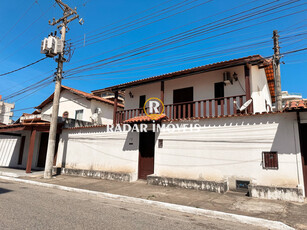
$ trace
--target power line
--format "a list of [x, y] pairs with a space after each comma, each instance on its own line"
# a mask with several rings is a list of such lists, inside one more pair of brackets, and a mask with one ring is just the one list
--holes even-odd
[[[113, 62], [118, 61], [138, 55], [142, 53], [151, 51], [151, 50], [163, 47], [170, 44], [174, 43], [174, 41], [170, 41], [168, 37], [167, 39], [163, 39], [157, 42], [149, 44], [139, 48], [116, 55], [112, 57], [104, 59], [88, 64], [77, 67], [70, 70], [69, 71], [75, 70], [75, 73], [77, 69], [82, 69], [76, 72], [81, 72], [94, 69], [99, 67]], [[191, 44], [197, 42], [218, 36], [224, 35], [228, 33], [234, 32], [240, 30], [251, 27], [252, 26], [257, 25], [260, 23], [255, 23], [255, 24], [228, 31], [218, 35], [212, 36], [208, 38], [203, 39], [184, 44], [176, 47], [170, 48], [173, 49]], [[125, 57], [126, 58], [119, 58], [115, 60], [106, 63], [100, 64], [97, 63], [101, 62], [132, 53], [139, 51], [138, 53], [135, 53]], [[303, 11], [300, 11], [285, 15], [272, 19], [263, 22], [261, 23], [269, 22], [288, 16], [298, 13], [302, 12]], [[158, 46], [145, 50], [141, 51], [141, 49], [147, 48], [151, 46], [156, 43], [167, 40], [167, 43]], [[251, 21], [247, 18], [257, 15], [255, 14], [259, 14], [262, 12], [268, 12], [268, 9], [264, 10], [266, 11], [261, 10], [260, 12], [254, 12], [252, 15], [248, 16], [243, 16], [246, 21]], [[203, 33], [212, 30], [212, 26], [211, 28], [202, 31]], [[235, 22], [239, 22], [236, 24], [240, 24], [239, 23], [240, 18], [237, 18]], [[89, 67], [88, 66], [93, 64], [97, 64], [97, 65]], [[230, 26], [231, 21], [230, 21], [227, 26], [228, 27]], [[258, 18], [262, 18], [264, 16], [260, 16], [256, 18]], [[286, 4], [294, 3], [291, 1]], [[221, 25], [218, 25], [218, 28], [222, 27], [223, 28]], [[225, 28], [225, 22], [221, 23], [223, 24]], [[266, 15], [270, 15], [273, 13], [270, 13]], [[255, 18], [251, 20], [257, 19]], [[178, 41], [178, 37], [177, 40], [175, 41]], [[286, 10], [288, 9], [283, 9]], [[174, 35], [177, 36], [179, 35]]]
[[[194, 8], [208, 3], [214, 0], [209, 0], [207, 1], [183, 10], [167, 16], [156, 20], [129, 30], [122, 32], [119, 33], [101, 40], [95, 41], [87, 44], [83, 46], [76, 47], [77, 49], [80, 48], [97, 43], [105, 40], [119, 36], [135, 30], [149, 25], [157, 22], [168, 18], [179, 14], [185, 12]], [[118, 29], [109, 33], [103, 35], [96, 38], [89, 39], [89, 41], [91, 41], [110, 34], [112, 35], [114, 33], [118, 31], [122, 31], [122, 30], [130, 27], [136, 24], [138, 24], [144, 21], [146, 21], [152, 18], [154, 18], [163, 14], [168, 13], [166, 12], [164, 13], [162, 13], [155, 16], [150, 17], [149, 19], [143, 20], [137, 23], [135, 23], [126, 27]], [[77, 43], [73, 45], [76, 46], [79, 44]], [[180, 7], [176, 7], [175, 9], [182, 7], [181, 5]], [[198, 0], [195, 0], [191, 2], [192, 3]], [[185, 5], [190, 4], [191, 3], [186, 3]], [[99, 35], [94, 35], [97, 36]]]
[[[157, 16], [156, 14], [161, 12], [166, 11], [166, 12], [160, 14], [165, 14], [169, 11], [182, 7], [193, 2], [197, 1], [199, 0], [190, 0], [188, 1], [182, 1], [173, 5], [157, 11], [158, 12], [153, 12], [148, 15], [142, 17], [126, 23], [104, 31], [94, 35], [88, 36], [91, 38], [101, 35], [104, 35], [105, 33], [109, 34], [115, 32], [112, 30], [119, 31], [117, 30], [122, 30], [126, 28], [131, 27], [131, 23], [133, 25], [142, 22], [143, 19], [147, 19], [144, 21], [146, 21], [153, 17], [157, 17], [159, 14]], [[150, 10], [151, 9], [157, 8], [158, 6], [163, 5], [171, 1], [172, 0], [168, 0], [168, 1], [162, 3], [156, 6], [150, 8], [141, 12], [146, 12]], [[84, 40], [80, 39], [74, 42], [75, 43], [82, 43], [83, 41]], [[134, 16], [129, 16], [131, 17], [125, 18], [128, 19]], [[134, 15], [138, 15], [142, 13], [138, 13]], [[117, 23], [113, 23], [109, 25], [112, 25]], [[101, 27], [104, 28], [109, 26], [104, 26], [106, 27]], [[119, 20], [122, 21], [124, 20]], [[123, 27], [125, 28], [120, 28]]]
[[[87, 34], [90, 34], [97, 31], [98, 30], [104, 29], [108, 27], [123, 21], [126, 21], [128, 19], [143, 13], [151, 10], [167, 3], [173, 0], [169, 0], [165, 1], [159, 4], [145, 10], [132, 15], [125, 18], [119, 20], [112, 23], [99, 28], [92, 31]], [[81, 41], [84, 39], [80, 39], [75, 42], [79, 41]]]
[[2, 49], [0, 50], [2, 51], [8, 47], [22, 35], [27, 31], [38, 21], [54, 6], [54, 4], [51, 6], [37, 18], [29, 25], [20, 33], [12, 40]]
[[45, 58], [42, 58], [34, 62], [27, 65], [11, 71], [1, 74], [0, 73], [0, 77], [3, 76], [8, 75], [21, 70], [31, 66], [40, 62], [41, 61], [46, 59], [48, 57], [43, 57]]
[[1, 43], [5, 38], [16, 26], [24, 17], [32, 8], [35, 4], [36, 2], [35, 0], [30, 6], [21, 16], [17, 21], [10, 29], [6, 31], [0, 40]]
[[242, 4], [226, 10], [214, 14], [197, 20], [181, 26], [173, 28], [169, 30], [155, 34], [156, 35], [150, 36], [132, 43], [126, 44], [128, 45], [121, 46], [117, 48], [101, 53], [97, 55], [92, 56], [88, 58], [82, 59], [75, 62], [69, 64], [69, 65], [86, 60], [112, 52], [118, 50], [122, 49], [135, 44], [142, 42], [151, 38], [153, 38], [166, 33], [182, 28], [200, 21], [216, 16], [220, 14], [223, 14], [229, 11], [231, 11], [240, 8], [244, 6], [252, 3], [259, 0], [253, 0], [253, 1]]
[[[146, 69], [148, 72], [148, 68], [158, 66], [167, 65], [169, 68], [169, 64], [174, 63], [180, 63], [187, 60], [193, 60], [205, 57], [217, 57], [215, 56], [219, 54], [232, 53], [232, 55], [234, 51], [238, 51], [242, 50], [245, 53], [248, 48], [257, 47], [252, 50], [256, 50], [263, 49], [269, 47], [271, 47], [271, 45], [265, 46], [262, 45], [271, 43], [271, 39], [268, 39], [265, 41], [249, 44], [242, 46], [233, 47], [228, 49], [219, 50], [214, 52], [206, 53], [198, 55], [193, 56], [189, 56], [178, 59], [170, 60], [171, 57], [169, 55], [167, 58], [168, 61], [164, 62], [160, 62], [149, 65], [146, 65], [135, 67], [128, 69], [117, 70], [109, 72], [99, 73], [84, 75], [79, 76], [67, 77], [67, 79], [81, 78], [84, 77], [110, 74], [119, 73], [127, 73], [125, 72], [141, 69]], [[281, 39], [286, 39], [287, 37], [283, 38]], [[258, 47], [261, 46], [261, 48]], [[178, 66], [178, 64], [175, 65]]]

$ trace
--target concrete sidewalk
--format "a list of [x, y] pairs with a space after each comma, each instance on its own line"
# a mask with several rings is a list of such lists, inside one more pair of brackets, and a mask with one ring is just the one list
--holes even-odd
[[281, 201], [257, 199], [248, 197], [243, 193], [232, 192], [228, 192], [224, 194], [178, 188], [154, 186], [155, 185], [147, 185], [145, 181], [139, 181], [130, 183], [80, 177], [76, 177], [60, 175], [50, 180], [44, 179], [40, 176], [34, 177], [21, 177], [19, 178], [47, 183], [102, 192], [133, 197], [170, 203], [224, 212], [273, 220], [280, 221], [297, 229], [307, 229], [307, 203], [298, 203]]
[[43, 176], [44, 172], [43, 170], [39, 171], [32, 171], [32, 172], [27, 174], [25, 170], [26, 169], [17, 169], [6, 167], [0, 167], [0, 176], [4, 176], [15, 177], [15, 178], [20, 177], [32, 177]]

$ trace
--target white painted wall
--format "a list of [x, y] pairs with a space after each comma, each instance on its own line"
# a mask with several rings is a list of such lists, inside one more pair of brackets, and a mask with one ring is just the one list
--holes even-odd
[[[173, 90], [178, 89], [189, 87], [193, 87], [194, 95], [193, 94], [194, 100], [214, 99], [214, 83], [221, 82], [223, 81], [223, 72], [228, 71], [232, 74], [236, 72], [243, 89], [241, 87], [238, 81], [234, 81], [233, 85], [227, 84], [224, 89], [225, 97], [245, 94], [244, 68], [240, 66], [221, 70], [214, 71], [193, 75], [186, 77], [170, 80], [165, 81], [164, 101], [166, 105], [173, 103]], [[125, 109], [131, 109], [138, 108], [139, 104], [139, 97], [142, 95], [146, 95], [146, 100], [152, 97], [156, 97], [160, 98], [160, 82], [155, 83], [147, 84], [127, 89], [126, 91], [126, 95], [131, 91], [134, 96], [133, 98], [126, 96], [125, 101]]]
[[[30, 143], [31, 132], [29, 131], [19, 131], [13, 133], [20, 134], [25, 137], [25, 142], [23, 154], [22, 164], [18, 166], [18, 161], [21, 142], [21, 137], [17, 136], [13, 136], [1, 135], [0, 133], [0, 166], [19, 168], [25, 169], [27, 164], [29, 147]], [[39, 152], [40, 142], [41, 132], [37, 132], [36, 134], [35, 145], [33, 153], [32, 165], [32, 169], [39, 169], [37, 166]]]
[[[164, 131], [156, 134], [156, 140], [163, 139], [163, 148], [158, 148], [158, 140], [155, 147], [155, 174], [159, 176], [194, 179], [202, 179], [218, 181], [224, 179], [228, 179], [231, 188], [235, 188], [235, 180], [247, 180], [259, 185], [294, 187], [298, 185], [303, 186], [303, 179], [296, 117], [295, 113], [286, 113], [282, 114], [274, 114], [201, 120], [196, 122], [202, 126], [200, 132], [177, 132], [171, 133]], [[78, 169], [99, 170], [117, 172], [134, 172], [137, 176], [138, 166], [138, 155], [139, 137], [138, 133], [106, 133], [104, 128], [79, 129], [63, 130], [59, 146], [57, 166]], [[262, 151], [278, 151], [279, 169], [275, 170], [262, 168]], [[181, 122], [177, 124], [185, 124]]]
[[250, 78], [251, 92], [251, 96], [253, 100], [254, 106], [254, 112], [262, 112], [266, 111], [268, 112], [266, 108], [265, 101], [266, 99], [268, 106], [269, 104], [272, 109], [272, 102], [266, 76], [265, 71], [264, 69], [260, 69], [256, 66], [251, 66], [250, 69]]
[[[300, 158], [300, 151], [298, 139], [298, 129], [295, 114], [291, 113], [285, 114], [264, 115], [233, 118], [209, 119], [203, 120], [198, 123], [202, 126], [200, 132], [180, 133], [172, 133], [162, 132], [158, 135], [158, 139], [163, 139], [163, 148], [159, 148], [156, 144], [155, 161], [155, 174], [161, 176], [213, 180], [217, 180], [228, 179], [232, 188], [235, 186], [235, 180], [247, 180], [259, 185], [294, 187], [298, 185], [303, 186], [302, 170]], [[279, 160], [279, 170], [262, 169], [262, 151], [277, 151]]]
[[137, 174], [138, 160], [138, 133], [129, 133], [125, 132], [121, 133], [107, 133], [105, 128], [89, 128], [85, 129], [77, 129], [69, 130], [67, 129], [63, 130], [59, 144], [58, 154], [56, 166], [59, 167], [64, 167], [74, 169], [80, 169], [95, 170], [115, 172], [133, 173], [135, 178]]
[[[99, 114], [98, 119], [98, 124], [113, 124], [113, 105], [111, 105], [94, 100], [91, 100], [91, 114], [90, 116], [95, 113], [96, 108], [100, 108], [101, 110], [101, 114]], [[121, 110], [119, 107], [118, 110]]]
[[7, 167], [12, 165], [12, 160], [13, 162], [16, 158], [16, 154], [17, 156], [17, 160], [18, 158], [20, 142], [20, 137], [16, 136], [1, 135], [0, 133], [0, 166], [2, 166]]
[[[173, 90], [189, 87], [193, 87], [194, 91], [194, 99], [195, 101], [199, 100], [212, 99], [214, 98], [214, 83], [221, 82], [223, 81], [223, 72], [228, 71], [232, 74], [236, 71], [239, 81], [234, 81], [233, 84], [227, 84], [224, 89], [225, 97], [240, 95], [245, 95], [245, 85], [244, 66], [237, 66], [239, 67], [228, 68], [194, 75], [165, 81], [165, 88], [164, 99], [165, 105], [173, 103]], [[254, 100], [254, 112], [262, 112], [266, 111], [265, 104], [265, 98], [268, 104], [272, 105], [270, 94], [264, 69], [258, 69], [258, 66], [252, 66], [250, 71], [251, 95]], [[156, 82], [126, 89], [125, 109], [134, 109], [139, 107], [139, 97], [142, 95], [146, 95], [146, 100], [152, 97], [160, 98], [160, 82]], [[132, 98], [128, 97], [130, 91], [135, 96]], [[233, 111], [231, 106], [231, 108], [231, 114]]]
[[[83, 121], [92, 122], [91, 116], [92, 116], [95, 111], [96, 108], [100, 108], [102, 110], [102, 114], [100, 114], [98, 120], [100, 125], [101, 124], [111, 124], [113, 121], [113, 106], [105, 103], [94, 100], [88, 100], [78, 95], [74, 94], [67, 90], [63, 90], [60, 97], [59, 116], [62, 116], [65, 111], [69, 112], [69, 118], [71, 119], [75, 119], [75, 114], [76, 110], [80, 110], [83, 109]], [[42, 110], [42, 114], [48, 114], [48, 115], [52, 114], [52, 103], [50, 103], [45, 106], [44, 106]]]

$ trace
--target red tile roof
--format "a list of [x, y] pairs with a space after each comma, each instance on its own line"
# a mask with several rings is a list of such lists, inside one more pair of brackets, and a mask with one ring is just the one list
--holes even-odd
[[148, 78], [138, 80], [109, 87], [102, 89], [92, 91], [92, 93], [97, 93], [106, 91], [110, 91], [119, 90], [142, 84], [149, 83], [156, 81], [162, 81], [160, 80], [175, 78], [183, 75], [190, 74], [194, 74], [202, 72], [206, 72], [213, 71], [219, 69], [227, 68], [246, 64], [246, 63], [259, 64], [266, 66], [270, 64], [270, 62], [266, 59], [265, 59], [260, 55], [252, 55], [254, 56], [242, 57], [244, 58], [234, 59], [230, 60], [206, 65], [188, 69], [183, 70], [165, 74]]
[[[67, 90], [73, 93], [82, 96], [80, 97], [84, 97], [89, 100], [93, 100], [92, 99], [102, 102], [112, 105], [114, 105], [114, 102], [110, 100], [100, 97], [96, 96], [92, 94], [81, 91], [70, 87], [64, 86], [62, 85], [61, 91], [66, 90]], [[40, 109], [42, 108], [49, 103], [53, 101], [53, 98], [54, 94], [53, 94], [50, 96], [38, 106], [34, 108]], [[118, 104], [118, 107], [124, 108], [125, 107], [121, 104]]]
[[273, 104], [275, 101], [275, 82], [274, 77], [273, 64], [271, 60], [271, 64], [265, 68], [265, 71], [266, 75], [269, 88]]
[[287, 101], [285, 106], [284, 110], [289, 111], [303, 110], [307, 109], [307, 99], [303, 99], [301, 100], [297, 100]]
[[[124, 123], [135, 123], [146, 122], [150, 122], [154, 120], [147, 116], [136, 116], [138, 117], [134, 117], [124, 121]], [[160, 121], [164, 119], [167, 119], [167, 116], [164, 114], [159, 115], [157, 118], [155, 118], [156, 121]]]

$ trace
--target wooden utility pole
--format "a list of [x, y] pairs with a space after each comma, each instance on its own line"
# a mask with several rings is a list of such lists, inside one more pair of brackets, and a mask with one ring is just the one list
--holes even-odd
[[276, 103], [276, 107], [277, 111], [282, 111], [282, 98], [281, 85], [280, 66], [280, 53], [279, 38], [278, 31], [276, 30], [273, 31], [274, 48], [273, 65], [274, 73], [275, 85]]
[[[58, 118], [59, 102], [61, 90], [61, 84], [63, 69], [63, 63], [66, 61], [64, 57], [65, 39], [67, 28], [68, 23], [79, 17], [75, 9], [70, 8], [67, 4], [64, 3], [60, 0], [54, 0], [60, 7], [63, 11], [63, 17], [57, 20], [53, 19], [52, 24], [49, 20], [49, 24], [53, 26], [54, 25], [61, 23], [58, 27], [59, 29], [61, 26], [61, 40], [63, 43], [63, 51], [58, 56], [56, 60], [58, 64], [55, 79], [55, 88], [53, 100], [52, 116], [51, 119], [48, 144], [45, 168], [44, 174], [44, 178], [48, 179], [52, 177], [52, 173], [54, 158], [55, 151], [56, 141], [57, 128], [58, 124], [57, 122]], [[70, 18], [68, 17], [73, 16]]]

